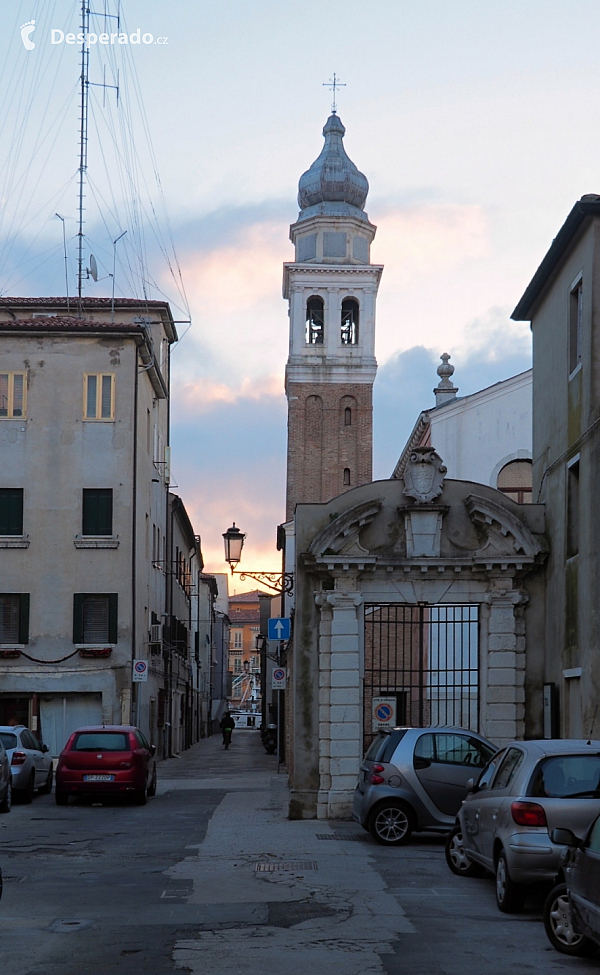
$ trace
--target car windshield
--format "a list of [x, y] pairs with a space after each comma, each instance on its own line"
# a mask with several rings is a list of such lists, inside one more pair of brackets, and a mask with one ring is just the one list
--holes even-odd
[[101, 732], [78, 733], [73, 744], [73, 750], [82, 751], [129, 751], [129, 736], [123, 733]]
[[600, 754], [595, 754], [558, 756], [547, 758], [538, 764], [532, 777], [528, 793], [532, 797], [570, 798], [600, 795]]
[[17, 743], [17, 737], [15, 734], [7, 732], [0, 732], [0, 740], [6, 749], [11, 749], [16, 747]]

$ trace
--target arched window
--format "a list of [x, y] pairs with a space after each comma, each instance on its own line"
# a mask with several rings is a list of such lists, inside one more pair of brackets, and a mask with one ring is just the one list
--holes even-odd
[[306, 311], [306, 331], [305, 336], [306, 344], [315, 345], [322, 345], [324, 332], [324, 303], [322, 298], [317, 296], [312, 296], [307, 300]]
[[343, 485], [346, 486], [350, 486], [351, 482], [350, 473], [350, 469], [348, 468], [344, 468], [343, 475]]
[[532, 462], [528, 460], [516, 460], [508, 463], [500, 470], [497, 479], [497, 489], [519, 503], [532, 503]]
[[350, 407], [346, 407], [344, 411], [344, 426], [352, 426], [352, 411]]
[[358, 344], [359, 306], [358, 301], [353, 298], [347, 298], [342, 301], [341, 324], [341, 345], [354, 345]]

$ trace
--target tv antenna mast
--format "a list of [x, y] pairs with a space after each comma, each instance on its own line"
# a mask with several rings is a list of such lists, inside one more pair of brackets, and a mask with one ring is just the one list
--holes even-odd
[[108, 14], [105, 10], [102, 14], [97, 14], [91, 10], [89, 0], [81, 0], [81, 30], [83, 37], [81, 55], [79, 153], [78, 225], [78, 315], [82, 318], [82, 296], [84, 276], [89, 277], [88, 269], [84, 268], [83, 246], [84, 242], [83, 224], [84, 220], [84, 199], [85, 179], [87, 170], [88, 150], [88, 125], [89, 91], [90, 84], [98, 87], [115, 89], [117, 93], [117, 105], [119, 94], [118, 75], [116, 85], [106, 84], [105, 80], [101, 83], [89, 82], [89, 32], [90, 16], [100, 16], [117, 20], [117, 32], [120, 26], [120, 0], [117, 14]]

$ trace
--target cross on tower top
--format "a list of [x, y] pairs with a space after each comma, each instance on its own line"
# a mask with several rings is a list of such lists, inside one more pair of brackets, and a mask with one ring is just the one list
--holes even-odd
[[332, 92], [332, 114], [336, 114], [337, 109], [336, 96], [336, 91], [341, 87], [346, 87], [346, 83], [340, 83], [334, 71], [333, 78], [327, 83], [323, 83], [322, 87], [323, 86], [329, 88]]

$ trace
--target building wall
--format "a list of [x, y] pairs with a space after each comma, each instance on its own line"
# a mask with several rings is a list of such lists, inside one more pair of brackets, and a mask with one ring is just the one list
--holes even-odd
[[[355, 486], [369, 482], [372, 478], [372, 384], [350, 383], [343, 385], [316, 383], [289, 383], [287, 487], [290, 502], [301, 503], [328, 500]], [[344, 469], [350, 471], [350, 485], [344, 485]], [[351, 409], [351, 425], [346, 425], [346, 408]]]
[[512, 460], [532, 458], [532, 372], [529, 370], [479, 392], [447, 404], [429, 413], [431, 429], [430, 442], [443, 459], [448, 471], [448, 477], [475, 481], [496, 487], [498, 473], [504, 465]]
[[[30, 699], [28, 720], [45, 720], [55, 728], [53, 748], [63, 747], [70, 714], [117, 723], [138, 719], [142, 728], [149, 734], [150, 698], [156, 704], [162, 669], [152, 661], [148, 682], [132, 697], [132, 658], [149, 659], [149, 617], [153, 610], [159, 618], [164, 606], [164, 567], [152, 567], [152, 524], [158, 524], [165, 533], [165, 475], [164, 448], [168, 442], [166, 401], [156, 398], [146, 372], [137, 372], [135, 340], [113, 332], [104, 336], [75, 333], [33, 334], [26, 330], [21, 334], [0, 334], [3, 371], [27, 371], [28, 384], [26, 417], [0, 419], [0, 487], [24, 487], [24, 535], [16, 548], [14, 537], [0, 537], [0, 591], [30, 594], [29, 642], [20, 656], [0, 660], [2, 700], [11, 695]], [[82, 657], [73, 641], [73, 594], [82, 592], [118, 594], [118, 638], [107, 657]], [[113, 536], [93, 540], [82, 537], [82, 490], [95, 487], [113, 489]], [[115, 415], [113, 421], [92, 421], [83, 419], [83, 375], [87, 373], [115, 374]], [[138, 457], [134, 473], [134, 442], [137, 438]], [[149, 437], [146, 417], [151, 419]]]
[[[597, 514], [597, 485], [600, 472], [600, 433], [595, 424], [600, 414], [599, 325], [600, 272], [599, 219], [595, 218], [586, 222], [557, 269], [533, 312], [533, 458], [534, 492], [545, 504], [551, 549], [547, 567], [547, 587], [544, 682], [554, 682], [560, 697], [560, 733], [566, 737], [590, 736], [600, 692], [600, 667], [597, 660], [600, 643], [600, 618], [598, 613], [600, 524]], [[568, 342], [569, 294], [580, 273], [583, 281], [582, 362], [570, 375]], [[570, 557], [567, 550], [567, 534], [572, 517], [568, 504], [569, 467], [579, 459], [579, 512], [578, 553]]]

